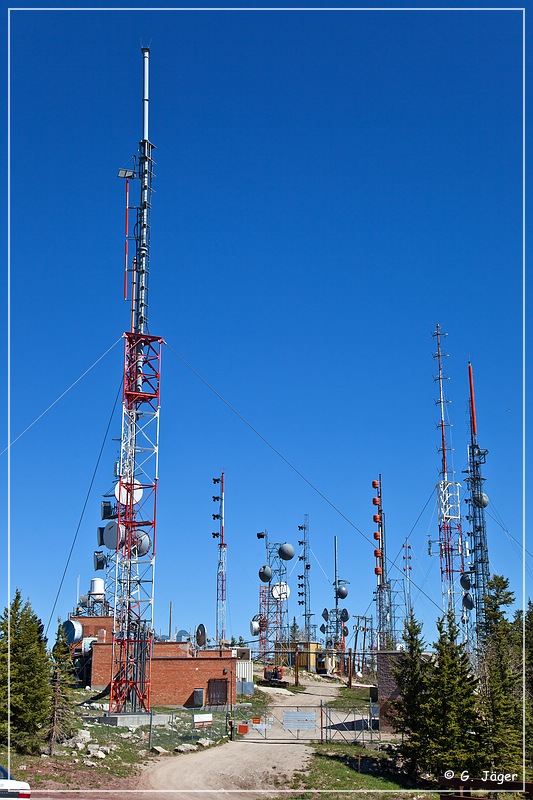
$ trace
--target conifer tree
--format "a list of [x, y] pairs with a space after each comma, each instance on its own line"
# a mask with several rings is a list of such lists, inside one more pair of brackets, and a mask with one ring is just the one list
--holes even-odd
[[[17, 589], [10, 607], [5, 609], [0, 621], [0, 682], [2, 691], [0, 693], [0, 741], [8, 742], [8, 716], [10, 724], [11, 743], [19, 752], [28, 753], [39, 752], [46, 730], [50, 702], [49, 661], [42, 624], [33, 611], [29, 602], [22, 603], [21, 592]], [[10, 704], [8, 715], [8, 652], [10, 656], [10, 672], [9, 676]]]
[[399, 662], [393, 672], [401, 697], [391, 703], [391, 721], [395, 732], [402, 734], [402, 741], [399, 750], [408, 776], [413, 779], [427, 769], [429, 756], [429, 731], [426, 723], [429, 698], [429, 675], [430, 665], [424, 654], [424, 642], [421, 637], [422, 625], [416, 621], [413, 611], [405, 622], [404, 637], [405, 649], [399, 658]]
[[523, 724], [522, 701], [522, 663], [520, 634], [506, 616], [506, 609], [514, 602], [514, 595], [509, 589], [509, 580], [495, 574], [488, 582], [488, 590], [485, 600], [485, 622], [480, 637], [480, 649], [478, 665], [488, 763], [493, 769], [522, 774], [522, 734]]
[[50, 755], [54, 754], [56, 744], [64, 741], [72, 736], [76, 715], [76, 701], [73, 689], [75, 681], [74, 670], [69, 648], [63, 627], [59, 622], [56, 637], [56, 641], [51, 653], [51, 706], [47, 737]]
[[474, 775], [483, 767], [484, 755], [481, 733], [481, 720], [477, 706], [477, 679], [473, 674], [469, 659], [462, 644], [458, 640], [458, 630], [453, 611], [436, 622], [439, 636], [435, 646], [435, 658], [430, 676], [427, 721], [429, 731], [430, 747], [429, 763], [433, 774], [439, 775], [450, 769], [456, 771], [468, 770]]
[[524, 650], [525, 684], [526, 698], [525, 702], [526, 710], [526, 721], [525, 732], [526, 754], [530, 769], [533, 765], [533, 657], [533, 604], [530, 599], [525, 613], [524, 628]]

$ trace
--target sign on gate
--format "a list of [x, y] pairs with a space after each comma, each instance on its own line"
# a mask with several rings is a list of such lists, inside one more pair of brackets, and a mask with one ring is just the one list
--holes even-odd
[[309, 711], [283, 711], [283, 730], [316, 730], [316, 713], [313, 709]]

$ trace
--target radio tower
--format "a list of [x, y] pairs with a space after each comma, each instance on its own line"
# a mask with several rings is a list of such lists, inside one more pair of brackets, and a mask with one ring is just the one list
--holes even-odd
[[[149, 48], [143, 48], [143, 137], [139, 145], [139, 156], [133, 158], [133, 170], [120, 169], [118, 175], [126, 180], [125, 300], [129, 276], [131, 308], [131, 329], [123, 335], [125, 341], [120, 459], [116, 469], [117, 481], [114, 490], [116, 504], [111, 515], [116, 519], [112, 534], [116, 539], [114, 558], [115, 575], [114, 580], [112, 667], [110, 687], [110, 713], [150, 711], [150, 674], [153, 634], [154, 562], [155, 558], [160, 390], [160, 371], [162, 338], [148, 335], [148, 293], [151, 201], [153, 172], [152, 145], [148, 137]], [[129, 207], [129, 181], [134, 178], [140, 180], [140, 201], [137, 207]], [[128, 212], [133, 208], [136, 213], [133, 235], [129, 233]], [[128, 243], [131, 239], [135, 244], [135, 254], [129, 265]]]
[[309, 555], [309, 514], [304, 514], [304, 524], [298, 527], [298, 531], [303, 531], [303, 540], [299, 540], [298, 544], [303, 547], [303, 553], [297, 558], [304, 563], [303, 574], [298, 575], [298, 589], [304, 591], [298, 591], [298, 597], [303, 596], [303, 600], [298, 600], [298, 605], [304, 605], [304, 610], [303, 614], [304, 622], [304, 639], [309, 649], [309, 644], [312, 640], [312, 632], [311, 619], [313, 615], [310, 609], [310, 581], [309, 574], [311, 566]]
[[[441, 575], [442, 609], [445, 616], [451, 611], [457, 619], [457, 596], [459, 592], [457, 585], [457, 576], [464, 573], [464, 557], [460, 507], [460, 485], [454, 479], [454, 471], [448, 456], [452, 451], [447, 442], [446, 429], [449, 425], [445, 418], [445, 406], [448, 401], [445, 397], [444, 388], [443, 359], [447, 354], [442, 353], [441, 338], [446, 335], [437, 323], [435, 332], [431, 335], [437, 340], [437, 351], [433, 357], [437, 359], [438, 374], [435, 380], [439, 386], [439, 399], [435, 402], [440, 408], [440, 420], [437, 427], [440, 431], [440, 442], [441, 464], [440, 479], [437, 485], [439, 534], [438, 547]], [[461, 617], [463, 628], [463, 638], [467, 640], [467, 617], [465, 608]], [[431, 551], [432, 542], [428, 542], [430, 555], [435, 555]]]
[[[466, 499], [469, 506], [469, 514], [466, 518], [472, 525], [473, 588], [476, 622], [475, 632], [478, 643], [482, 634], [485, 617], [485, 597], [487, 593], [490, 574], [488, 549], [485, 520], [485, 510], [490, 500], [483, 490], [484, 479], [482, 475], [481, 467], [485, 464], [488, 451], [479, 447], [477, 441], [477, 425], [474, 396], [473, 369], [469, 363], [470, 407], [470, 443], [468, 447], [468, 476], [466, 480], [470, 493], [470, 497]], [[464, 588], [469, 588], [467, 575]], [[469, 596], [465, 595], [464, 603]]]
[[224, 472], [222, 472], [221, 477], [212, 479], [214, 484], [220, 484], [220, 495], [213, 495], [213, 502], [219, 502], [219, 514], [212, 514], [213, 520], [220, 520], [219, 532], [213, 532], [212, 536], [219, 539], [218, 550], [217, 583], [216, 626], [215, 640], [219, 646], [226, 638], [226, 555], [227, 547], [224, 536]]
[[372, 502], [376, 512], [373, 516], [373, 521], [378, 529], [373, 533], [376, 544], [374, 552], [376, 560], [375, 572], [377, 579], [377, 585], [375, 594], [376, 604], [376, 647], [378, 651], [395, 647], [395, 640], [391, 588], [387, 576], [387, 567], [384, 514], [382, 504], [382, 491], [381, 474], [378, 480], [372, 480], [372, 488], [378, 491]]

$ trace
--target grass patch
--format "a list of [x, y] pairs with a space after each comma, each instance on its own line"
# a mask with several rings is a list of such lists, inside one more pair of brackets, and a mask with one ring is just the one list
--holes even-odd
[[[406, 788], [405, 781], [395, 771], [386, 753], [367, 749], [360, 746], [343, 743], [336, 744], [329, 743], [313, 745], [315, 752], [305, 772], [299, 772], [295, 774], [291, 788], [302, 792], [290, 796], [296, 800], [339, 800], [339, 791], [361, 791], [364, 795], [365, 800], [383, 800], [383, 790], [393, 791], [395, 800], [413, 800], [413, 789]], [[438, 800], [438, 793], [424, 793], [424, 800]]]
[[337, 696], [326, 703], [327, 707], [342, 708], [350, 708], [362, 705], [368, 705], [370, 701], [370, 687], [354, 687], [350, 688], [343, 686], [339, 688], [339, 692]]

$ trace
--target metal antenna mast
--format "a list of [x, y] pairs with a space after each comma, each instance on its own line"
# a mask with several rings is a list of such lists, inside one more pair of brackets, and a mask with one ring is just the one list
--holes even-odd
[[[108, 517], [117, 521], [109, 523], [104, 530], [104, 543], [109, 547], [114, 543], [114, 582], [112, 664], [110, 688], [110, 713], [150, 711], [150, 678], [153, 637], [153, 614], [156, 529], [156, 496], [157, 492], [160, 392], [160, 371], [162, 338], [148, 335], [148, 293], [150, 234], [150, 219], [153, 171], [152, 145], [148, 137], [149, 70], [149, 48], [143, 48], [143, 137], [139, 145], [139, 155], [132, 170], [120, 169], [118, 175], [126, 180], [126, 218], [125, 285], [127, 289], [129, 274], [131, 299], [131, 330], [124, 334], [125, 343], [120, 461], [116, 469], [117, 480], [114, 491], [116, 503]], [[129, 233], [129, 179], [140, 179], [140, 202], [136, 208], [134, 234]], [[135, 253], [130, 266], [127, 245], [131, 239], [135, 244]]]
[[[440, 561], [442, 601], [442, 608], [444, 615], [451, 611], [457, 617], [457, 596], [460, 592], [456, 582], [458, 575], [464, 573], [464, 555], [460, 505], [460, 484], [454, 480], [454, 470], [448, 459], [448, 454], [452, 451], [447, 442], [446, 429], [450, 424], [446, 422], [445, 407], [448, 402], [444, 392], [443, 358], [448, 356], [441, 350], [441, 338], [446, 335], [437, 323], [435, 332], [431, 335], [437, 340], [437, 351], [433, 357], [437, 359], [438, 374], [435, 380], [439, 387], [439, 398], [436, 402], [440, 409], [440, 420], [437, 426], [440, 431], [440, 442], [441, 464], [440, 479], [437, 485], [439, 531], [438, 550]], [[461, 616], [464, 637], [466, 639], [467, 617], [466, 608]], [[431, 551], [432, 542], [428, 542], [430, 555], [435, 555]]]
[[299, 560], [304, 562], [303, 574], [298, 575], [298, 597], [303, 596], [304, 600], [298, 600], [298, 605], [304, 605], [304, 613], [303, 613], [305, 633], [305, 641], [308, 647], [312, 639], [312, 635], [311, 616], [312, 618], [310, 599], [310, 577], [309, 573], [311, 567], [309, 553], [309, 514], [304, 514], [304, 524], [298, 527], [298, 531], [303, 531], [303, 540], [299, 540], [298, 544], [303, 547], [303, 553], [299, 556]]
[[215, 640], [219, 646], [226, 638], [226, 563], [227, 547], [224, 536], [224, 495], [225, 475], [222, 471], [221, 477], [212, 479], [214, 484], [220, 484], [220, 495], [213, 495], [213, 502], [219, 502], [219, 514], [212, 514], [213, 520], [220, 520], [220, 525], [219, 532], [213, 532], [212, 536], [219, 539], [218, 550], [217, 583], [216, 626]]
[[[468, 467], [466, 480], [470, 493], [470, 497], [466, 499], [469, 506], [469, 513], [466, 518], [472, 525], [473, 589], [476, 619], [476, 637], [479, 642], [485, 620], [485, 597], [487, 593], [490, 574], [488, 549], [485, 519], [485, 509], [489, 503], [489, 499], [483, 490], [483, 486], [485, 479], [482, 475], [481, 467], [486, 463], [486, 457], [488, 450], [479, 448], [477, 441], [477, 425], [474, 395], [474, 386], [472, 364], [468, 363], [470, 394], [470, 443], [468, 447]], [[463, 603], [470, 596], [466, 594]], [[467, 585], [463, 586], [467, 589], [471, 587]]]
[[382, 503], [382, 483], [380, 474], [378, 480], [372, 480], [372, 488], [378, 491], [372, 501], [375, 508], [373, 520], [377, 528], [373, 535], [377, 545], [374, 551], [374, 555], [376, 559], [376, 565], [374, 571], [377, 578], [377, 585], [375, 594], [376, 604], [376, 646], [378, 651], [394, 647], [395, 643], [391, 589], [387, 574], [385, 524]]

